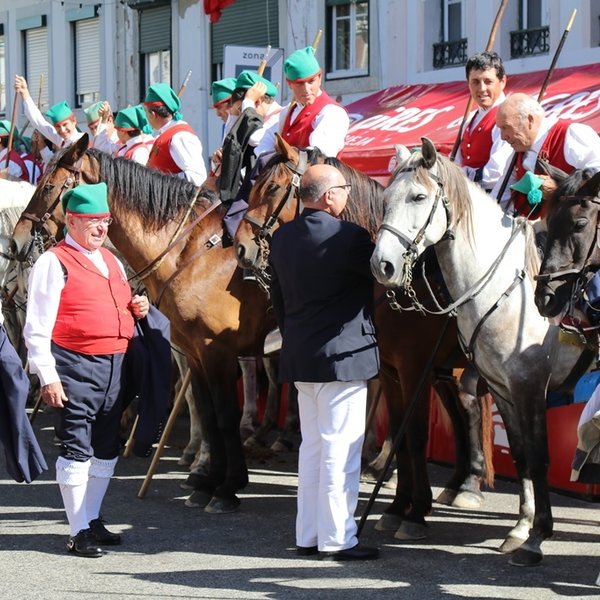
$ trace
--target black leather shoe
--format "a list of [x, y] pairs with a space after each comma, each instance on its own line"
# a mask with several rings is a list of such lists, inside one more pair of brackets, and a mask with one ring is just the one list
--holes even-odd
[[376, 548], [362, 546], [360, 544], [350, 548], [337, 551], [319, 551], [319, 560], [330, 561], [343, 561], [366, 560], [371, 560], [379, 558], [379, 550]]
[[296, 546], [296, 549], [297, 555], [302, 556], [308, 556], [317, 555], [318, 553], [318, 546], [312, 546], [308, 547], [300, 546]]
[[89, 529], [81, 530], [74, 536], [69, 538], [67, 545], [68, 551], [78, 556], [87, 557], [99, 557], [103, 556], [103, 552]]
[[105, 545], [117, 545], [121, 544], [121, 535], [113, 533], [107, 530], [101, 517], [92, 520], [89, 524], [90, 530], [93, 537], [98, 544]]

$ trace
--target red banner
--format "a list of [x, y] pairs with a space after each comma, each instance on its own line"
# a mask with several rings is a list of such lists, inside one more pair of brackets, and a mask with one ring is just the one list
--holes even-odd
[[[445, 83], [393, 86], [345, 106], [353, 120], [340, 159], [385, 184], [394, 165], [394, 144], [402, 144], [409, 147], [421, 146], [421, 136], [430, 138], [441, 153], [450, 154], [468, 101], [468, 90], [466, 81]], [[557, 69], [542, 101], [547, 113], [555, 114], [559, 117], [585, 123], [600, 133], [600, 65], [595, 64], [575, 68]], [[525, 92], [537, 97], [546, 73], [541, 71], [508, 77], [506, 92]]]
[[223, 10], [228, 6], [236, 0], [204, 0], [204, 9], [205, 13], [209, 16], [211, 23], [216, 23], [220, 18]]

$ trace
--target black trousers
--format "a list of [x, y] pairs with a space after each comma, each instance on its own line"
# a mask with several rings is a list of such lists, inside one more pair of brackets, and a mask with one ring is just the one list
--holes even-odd
[[93, 456], [99, 459], [109, 460], [117, 457], [120, 449], [119, 424], [122, 411], [121, 394], [124, 354], [94, 355], [81, 354], [64, 348], [52, 343], [52, 353], [56, 361], [56, 368], [68, 400], [63, 409], [57, 409], [56, 434], [61, 443], [60, 455], [70, 460], [86, 461]]

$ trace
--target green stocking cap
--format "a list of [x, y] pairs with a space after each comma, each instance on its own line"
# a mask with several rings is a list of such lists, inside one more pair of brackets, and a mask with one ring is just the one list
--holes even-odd
[[543, 183], [543, 179], [537, 176], [532, 171], [526, 171], [522, 178], [514, 184], [509, 187], [518, 192], [525, 194], [527, 197], [529, 204], [533, 205], [541, 203], [543, 192], [539, 189]]
[[150, 86], [147, 92], [144, 102], [145, 104], [150, 105], [162, 104], [166, 106], [168, 110], [172, 113], [175, 120], [179, 120], [183, 117], [179, 111], [181, 106], [180, 99], [170, 86], [164, 83], [158, 83]]
[[287, 59], [284, 64], [284, 71], [287, 81], [292, 82], [301, 82], [310, 79], [319, 73], [321, 69], [315, 55], [315, 50], [310, 46], [293, 52]]
[[73, 112], [66, 101], [62, 101], [52, 106], [45, 114], [45, 115], [55, 126], [70, 117], [73, 116]]
[[151, 128], [148, 122], [143, 106], [138, 104], [139, 105], [128, 107], [119, 111], [115, 119], [115, 127], [126, 130], [138, 130], [144, 133], [151, 133]]
[[101, 101], [91, 105], [83, 110], [84, 114], [85, 114], [88, 125], [92, 124], [99, 120], [100, 116], [99, 115], [99, 111], [103, 104], [103, 101]]
[[110, 212], [107, 201], [107, 187], [106, 183], [102, 182], [97, 184], [82, 184], [64, 193], [62, 201], [63, 211], [91, 217], [106, 217], [110, 215]]
[[213, 103], [213, 108], [230, 99], [236, 87], [236, 78], [226, 78], [224, 79], [218, 80], [212, 83], [211, 88], [211, 92]]
[[277, 89], [270, 81], [254, 72], [246, 70], [240, 73], [236, 80], [235, 87], [236, 90], [246, 90], [252, 87], [256, 82], [262, 82], [266, 87], [266, 95], [274, 98], [277, 94]]
[[[1, 120], [0, 123], [0, 137], [9, 136], [10, 134], [11, 126], [11, 122], [7, 120]], [[16, 128], [15, 127], [14, 136], [15, 138], [18, 137], [18, 133]]]

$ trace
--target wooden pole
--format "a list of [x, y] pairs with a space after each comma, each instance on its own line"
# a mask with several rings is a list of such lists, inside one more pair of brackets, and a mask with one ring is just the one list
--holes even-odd
[[186, 88], [188, 83], [191, 76], [192, 71], [190, 70], [189, 70], [186, 75], [183, 82], [180, 87], [177, 94], [178, 97], [181, 98]]
[[5, 168], [8, 169], [10, 160], [10, 155], [12, 150], [16, 123], [16, 119], [19, 95], [18, 92], [15, 92], [13, 102], [11, 121], [11, 125], [8, 142], [6, 153]]
[[258, 67], [257, 72], [258, 75], [262, 76], [268, 63], [268, 58], [271, 51], [271, 45], [268, 45], [263, 58], [260, 63]]
[[144, 498], [158, 465], [159, 460], [175, 422], [183, 404], [188, 387], [191, 381], [191, 370], [188, 368], [183, 381], [164, 429], [146, 476], [138, 493], [138, 498]]
[[[509, 0], [502, 0], [493, 23], [485, 50], [486, 52], [490, 52], [493, 48], [497, 32], [508, 1]], [[450, 155], [450, 160], [454, 161], [460, 145], [461, 135], [470, 113], [473, 102], [473, 98], [470, 94], [460, 127]]]
[[[554, 71], [561, 52], [578, 10], [574, 8], [559, 42], [539, 93], [538, 92], [537, 101], [541, 102], [545, 94]], [[506, 189], [517, 160], [517, 153], [513, 153], [511, 160], [504, 175], [502, 183], [497, 196], [497, 201], [499, 204]]]

